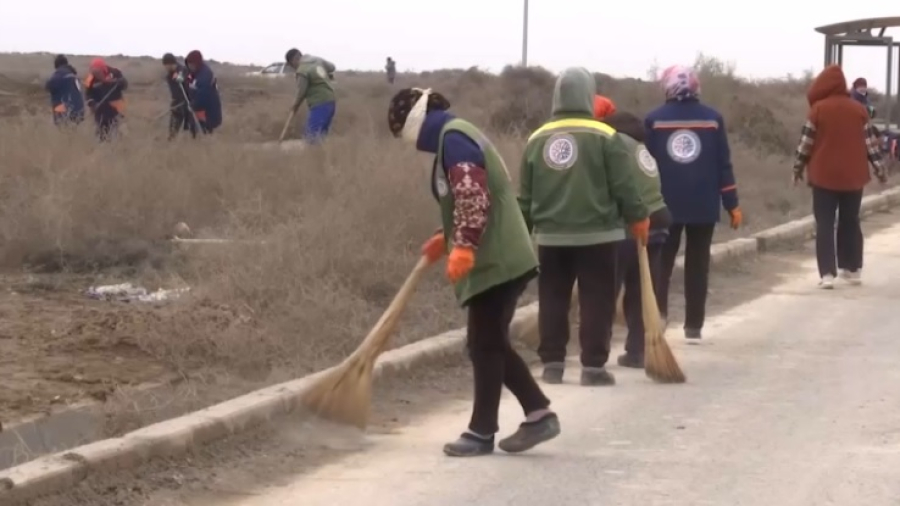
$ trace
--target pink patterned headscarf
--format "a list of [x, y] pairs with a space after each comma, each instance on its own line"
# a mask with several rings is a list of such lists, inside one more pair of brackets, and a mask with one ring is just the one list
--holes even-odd
[[673, 65], [664, 70], [660, 81], [665, 91], [666, 100], [682, 100], [696, 98], [700, 93], [700, 83], [695, 71], [692, 68], [680, 65]]

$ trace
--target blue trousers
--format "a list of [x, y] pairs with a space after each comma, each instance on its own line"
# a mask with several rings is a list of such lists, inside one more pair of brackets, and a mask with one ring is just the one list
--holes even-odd
[[304, 137], [308, 143], [318, 143], [326, 137], [330, 129], [331, 124], [335, 114], [336, 106], [336, 102], [328, 102], [319, 104], [310, 108], [305, 130]]

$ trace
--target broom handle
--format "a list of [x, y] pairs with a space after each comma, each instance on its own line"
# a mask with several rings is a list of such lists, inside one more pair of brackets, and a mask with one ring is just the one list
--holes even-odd
[[643, 319], [646, 327], [651, 319], [659, 319], [659, 309], [656, 301], [646, 245], [637, 243], [639, 267], [641, 282], [641, 295]]
[[283, 142], [289, 128], [296, 113], [296, 111], [292, 109], [289, 113], [278, 140], [279, 143]]
[[431, 265], [426, 257], [422, 256], [393, 299], [378, 321], [366, 337], [363, 342], [351, 356], [367, 351], [371, 343], [383, 339], [378, 348], [378, 352], [382, 351], [387, 341], [385, 335], [389, 335], [399, 319], [400, 314], [407, 304], [413, 291], [426, 270]]

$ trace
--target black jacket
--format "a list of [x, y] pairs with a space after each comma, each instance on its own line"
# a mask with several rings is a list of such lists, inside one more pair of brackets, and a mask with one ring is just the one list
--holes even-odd
[[[188, 82], [188, 71], [184, 66], [179, 64], [174, 72], [170, 73], [167, 72], [166, 81], [169, 87], [171, 96], [172, 106], [174, 106], [185, 102], [185, 97], [190, 98], [190, 91]], [[179, 76], [181, 76], [182, 80], [181, 82], [177, 81]]]

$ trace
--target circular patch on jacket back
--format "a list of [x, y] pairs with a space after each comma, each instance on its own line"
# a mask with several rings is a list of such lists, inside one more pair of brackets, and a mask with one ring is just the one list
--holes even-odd
[[670, 157], [674, 161], [681, 164], [687, 164], [696, 160], [700, 155], [702, 148], [701, 142], [699, 137], [695, 132], [685, 129], [681, 129], [672, 133], [667, 144], [667, 152]]
[[655, 159], [643, 145], [637, 147], [637, 156], [638, 165], [645, 174], [651, 177], [656, 177], [658, 174], [658, 167]]
[[559, 170], [566, 170], [572, 167], [577, 160], [578, 156], [578, 151], [577, 144], [573, 136], [567, 133], [560, 133], [552, 136], [547, 140], [544, 146], [543, 155], [544, 162], [552, 169]]
[[442, 167], [435, 167], [433, 181], [434, 179], [434, 187], [435, 191], [440, 198], [446, 197], [449, 193], [449, 185], [446, 176], [443, 171]]

